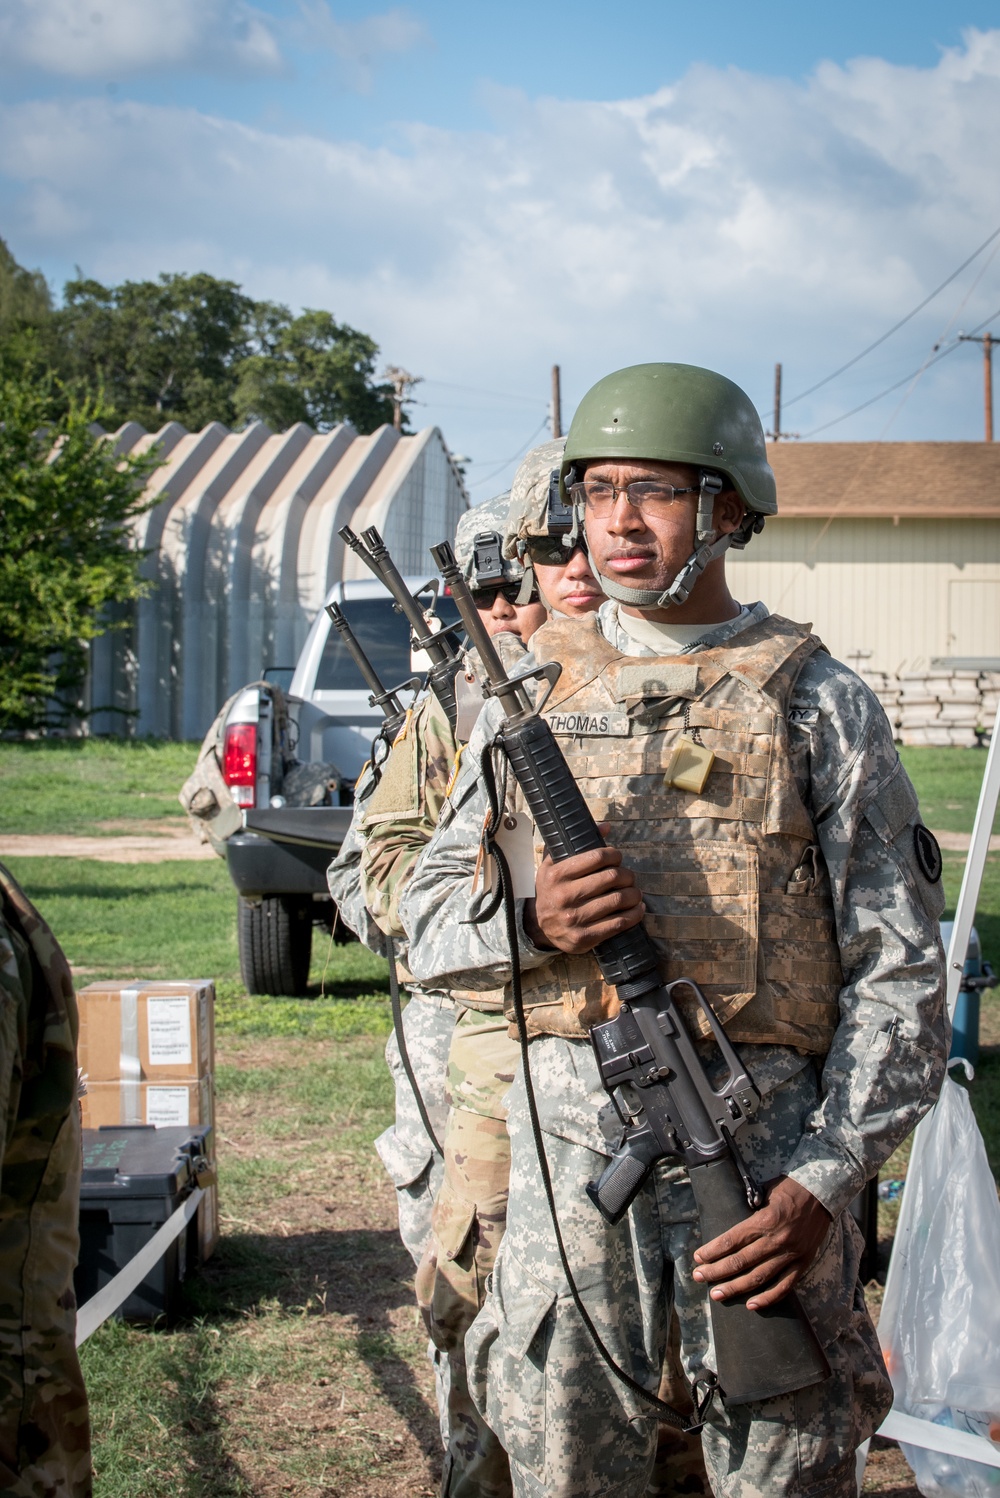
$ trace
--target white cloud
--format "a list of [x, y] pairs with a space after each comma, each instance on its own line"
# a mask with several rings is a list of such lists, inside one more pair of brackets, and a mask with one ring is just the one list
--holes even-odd
[[73, 78], [119, 79], [139, 73], [186, 67], [202, 70], [260, 73], [278, 71], [282, 65], [279, 47], [267, 18], [243, 0], [6, 0], [0, 15], [0, 64], [6, 72], [27, 68]]
[[[432, 404], [414, 416], [441, 420], [453, 445], [477, 458], [502, 458], [530, 433], [531, 407], [453, 395], [432, 379], [502, 391], [537, 393], [542, 418], [549, 363], [561, 361], [568, 404], [610, 367], [650, 358], [678, 358], [722, 367], [766, 406], [774, 360], [784, 360], [787, 395], [827, 373], [910, 308], [1000, 222], [994, 167], [1000, 124], [1000, 32], [972, 33], [932, 69], [907, 69], [870, 59], [842, 68], [824, 64], [804, 85], [701, 66], [651, 97], [606, 103], [530, 100], [507, 90], [492, 93], [493, 129], [476, 134], [411, 126], [400, 150], [260, 130], [195, 112], [111, 102], [31, 103], [0, 110], [0, 195], [12, 249], [26, 262], [75, 263], [108, 280], [200, 267], [241, 280], [253, 294], [330, 309], [380, 339], [385, 355], [430, 378], [416, 393]], [[974, 275], [971, 270], [908, 329], [842, 381], [789, 411], [787, 423], [805, 432], [917, 366]], [[889, 436], [980, 436], [979, 366], [960, 352], [927, 377]], [[967, 328], [1000, 305], [1000, 255], [959, 317]], [[892, 400], [830, 435], [877, 436]]]
[[375, 58], [386, 54], [407, 52], [428, 40], [428, 34], [422, 22], [408, 10], [399, 7], [354, 21], [339, 21], [327, 0], [299, 0], [301, 19], [295, 30], [304, 46], [329, 52], [337, 58], [351, 83], [360, 92], [370, 92]]

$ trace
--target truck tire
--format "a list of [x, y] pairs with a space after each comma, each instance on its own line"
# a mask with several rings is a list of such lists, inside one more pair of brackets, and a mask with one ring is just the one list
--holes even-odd
[[248, 992], [255, 995], [298, 996], [304, 994], [308, 980], [312, 939], [312, 899], [295, 896], [271, 896], [252, 903], [240, 896], [238, 918], [238, 939], [241, 975]]

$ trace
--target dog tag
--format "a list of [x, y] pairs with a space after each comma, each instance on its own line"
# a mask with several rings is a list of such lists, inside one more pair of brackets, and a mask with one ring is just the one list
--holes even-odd
[[468, 743], [473, 728], [485, 701], [479, 681], [475, 676], [460, 669], [455, 678], [455, 686], [457, 717], [455, 733], [459, 744]]
[[[499, 829], [493, 836], [506, 859], [512, 875], [514, 899], [529, 899], [535, 896], [534, 823], [526, 813], [504, 813]], [[491, 887], [496, 888], [497, 874], [495, 863], [491, 862]]]
[[686, 736], [681, 736], [674, 746], [664, 777], [664, 784], [677, 789], [699, 794], [703, 791], [715, 759], [714, 752]]

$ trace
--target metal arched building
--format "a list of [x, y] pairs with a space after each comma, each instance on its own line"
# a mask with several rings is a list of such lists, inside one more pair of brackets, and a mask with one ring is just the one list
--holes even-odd
[[131, 422], [108, 438], [121, 455], [156, 449], [165, 462], [153, 474], [146, 495], [155, 502], [135, 526], [135, 545], [147, 553], [143, 567], [152, 589], [126, 617], [125, 628], [109, 630], [93, 642], [88, 690], [92, 732], [200, 739], [226, 697], [270, 666], [293, 665], [310, 624], [333, 582], [360, 575], [362, 565], [337, 537], [339, 528], [378, 526], [404, 574], [433, 573], [427, 549], [451, 534], [469, 498], [438, 428], [406, 436], [386, 425], [362, 437], [347, 423], [319, 435], [303, 423], [277, 435], [258, 422], [237, 433], [215, 422], [196, 434], [173, 422], [153, 435]]

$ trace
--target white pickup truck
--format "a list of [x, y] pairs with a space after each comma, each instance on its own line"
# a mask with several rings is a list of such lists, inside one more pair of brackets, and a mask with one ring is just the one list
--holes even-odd
[[[232, 801], [220, 810], [199, 811], [185, 800], [226, 862], [238, 895], [238, 937], [242, 978], [251, 994], [302, 994], [307, 984], [314, 924], [338, 933], [336, 911], [327, 889], [325, 871], [340, 846], [352, 816], [353, 790], [383, 719], [324, 608], [315, 618], [295, 668], [274, 668], [231, 699], [199, 761], [210, 749]], [[392, 688], [427, 666], [411, 654], [409, 626], [379, 581], [358, 580], [336, 584], [325, 601], [339, 604], [380, 680]], [[450, 597], [437, 598], [428, 586], [419, 600], [448, 626], [458, 618]], [[415, 594], [425, 581], [421, 578], [405, 580]], [[276, 679], [284, 673], [287, 690]]]

